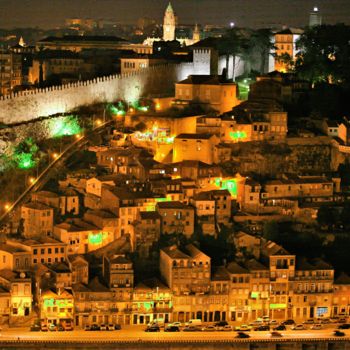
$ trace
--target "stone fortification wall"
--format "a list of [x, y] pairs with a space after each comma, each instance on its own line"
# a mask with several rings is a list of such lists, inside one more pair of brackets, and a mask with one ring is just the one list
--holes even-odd
[[165, 65], [152, 67], [130, 74], [108, 76], [80, 82], [47, 88], [21, 92], [8, 96], [0, 97], [0, 123], [9, 124], [21, 123], [36, 119], [40, 117], [45, 117], [59, 113], [67, 113], [82, 105], [89, 105], [94, 103], [111, 102], [120, 99], [131, 102], [147, 96], [170, 94], [174, 92], [174, 83], [184, 78], [192, 71], [180, 65]]

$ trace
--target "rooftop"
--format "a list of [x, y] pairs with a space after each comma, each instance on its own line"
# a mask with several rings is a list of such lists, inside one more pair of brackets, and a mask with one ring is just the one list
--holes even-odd
[[188, 133], [183, 133], [178, 135], [174, 138], [179, 139], [198, 139], [202, 140], [209, 139], [214, 136], [213, 134], [203, 133], [192, 133], [194, 134]]
[[191, 75], [185, 79], [176, 83], [176, 84], [180, 84], [201, 85], [213, 85], [230, 84], [234, 85], [236, 84], [231, 81], [226, 79], [224, 76], [220, 75]]

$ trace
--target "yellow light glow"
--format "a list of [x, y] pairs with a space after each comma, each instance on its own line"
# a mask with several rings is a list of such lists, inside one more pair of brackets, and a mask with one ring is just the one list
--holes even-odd
[[55, 160], [56, 159], [58, 158], [58, 154], [57, 153], [53, 153], [52, 156]]
[[75, 137], [77, 138], [75, 139], [80, 139], [81, 135], [79, 134], [78, 133]]
[[36, 180], [34, 177], [30, 177], [29, 179], [29, 183], [32, 184], [33, 184], [37, 181]]
[[97, 125], [101, 125], [102, 123], [102, 121], [98, 119], [96, 122]]
[[133, 110], [135, 109], [131, 108], [129, 109], [130, 113], [133, 113], [135, 111]]
[[161, 108], [161, 106], [158, 102], [156, 105], [156, 110], [160, 110]]
[[9, 210], [10, 208], [10, 204], [5, 204], [4, 208], [6, 209], [4, 210]]

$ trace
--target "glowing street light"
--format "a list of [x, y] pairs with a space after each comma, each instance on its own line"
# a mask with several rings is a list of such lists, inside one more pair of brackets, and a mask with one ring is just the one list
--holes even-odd
[[29, 178], [29, 183], [32, 184], [34, 184], [36, 182], [36, 178], [32, 177]]
[[52, 156], [55, 160], [56, 159], [58, 158], [58, 154], [57, 153], [53, 153]]
[[102, 123], [102, 122], [99, 118], [97, 121], [96, 119], [96, 123], [99, 127]]
[[7, 203], [7, 205], [6, 203], [4, 207], [5, 209], [7, 211], [10, 209], [11, 205]]
[[232, 28], [236, 25], [235, 24], [234, 22], [230, 22], [230, 28]]

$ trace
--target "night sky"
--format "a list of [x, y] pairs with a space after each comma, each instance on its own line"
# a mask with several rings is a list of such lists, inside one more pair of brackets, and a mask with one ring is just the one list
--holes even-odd
[[[350, 0], [173, 0], [172, 3], [180, 23], [189, 24], [197, 22], [201, 24], [219, 24], [223, 25], [233, 21], [239, 26], [254, 27], [261, 27], [275, 25], [302, 26], [308, 23], [308, 16], [311, 9], [316, 5], [321, 9], [324, 23], [333, 23], [342, 22], [350, 24]], [[46, 28], [53, 28], [63, 24], [65, 18], [74, 17], [89, 17], [97, 19], [101, 18], [114, 20], [123, 23], [135, 23], [139, 17], [146, 16], [156, 19], [160, 21], [168, 1], [164, 0], [0, 0], [0, 28], [35, 26]]]

